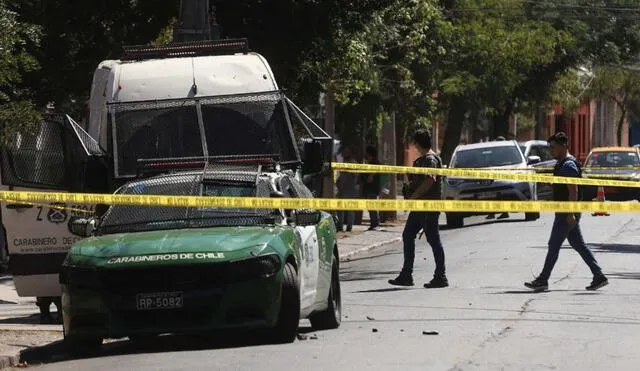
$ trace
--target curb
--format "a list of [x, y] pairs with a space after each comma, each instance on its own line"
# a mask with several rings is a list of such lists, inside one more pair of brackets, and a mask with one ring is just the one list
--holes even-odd
[[12, 367], [17, 366], [20, 362], [21, 353], [17, 352], [16, 354], [12, 355], [0, 355], [0, 369], [3, 369]]
[[350, 261], [353, 257], [378, 248], [401, 241], [403, 239], [400, 237], [395, 237], [395, 238], [383, 241], [363, 247], [353, 251], [344, 254], [340, 254], [339, 260], [342, 262], [346, 261]]

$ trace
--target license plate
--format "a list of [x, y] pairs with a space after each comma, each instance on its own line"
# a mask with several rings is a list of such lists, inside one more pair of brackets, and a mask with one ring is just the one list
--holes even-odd
[[136, 294], [136, 300], [137, 310], [143, 311], [146, 310], [169, 309], [183, 308], [183, 296], [181, 292], [167, 292], [165, 293], [152, 293]]
[[489, 199], [496, 198], [496, 193], [494, 192], [482, 192], [477, 195], [477, 197], [480, 199]]

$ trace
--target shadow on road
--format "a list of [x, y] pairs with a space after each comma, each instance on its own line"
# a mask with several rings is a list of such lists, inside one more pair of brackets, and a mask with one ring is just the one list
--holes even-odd
[[385, 278], [391, 279], [398, 275], [398, 270], [388, 271], [361, 271], [348, 269], [342, 271], [340, 277], [341, 282], [361, 281], [372, 280], [379, 280]]
[[622, 244], [587, 244], [597, 252], [604, 253], [640, 253], [640, 245]]
[[[23, 324], [25, 325], [40, 324], [40, 317], [38, 313], [35, 313], [35, 314], [24, 316], [0, 319], [0, 324]], [[55, 315], [55, 311], [52, 311], [52, 315], [56, 316]]]
[[610, 273], [606, 272], [604, 273], [610, 278], [619, 279], [623, 279], [640, 280], [640, 272], [614, 272]]
[[486, 220], [481, 222], [471, 223], [467, 223], [461, 227], [450, 227], [446, 225], [440, 225], [440, 230], [450, 230], [463, 229], [482, 226], [495, 224], [512, 223], [531, 223], [522, 219], [504, 219], [502, 220]]
[[[640, 253], [640, 245], [622, 244], [608, 244], [588, 243], [587, 241], [587, 246], [591, 249], [596, 253]], [[545, 246], [529, 246], [526, 248], [541, 249], [546, 249], [549, 247]], [[568, 249], [572, 250], [572, 247], [565, 242], [561, 249]]]
[[408, 287], [404, 288], [400, 287], [393, 287], [389, 288], [385, 288], [377, 289], [366, 290], [354, 291], [354, 293], [381, 293], [386, 292], [403, 291], [415, 289], [416, 288]]
[[[53, 363], [82, 359], [98, 358], [122, 355], [191, 351], [224, 349], [259, 346], [264, 345], [271, 345], [267, 338], [257, 331], [226, 331], [203, 335], [173, 335], [159, 336], [148, 342], [144, 343], [132, 342], [126, 338], [110, 341], [102, 345], [99, 351], [93, 354], [84, 356], [75, 356], [69, 353], [63, 341], [58, 341], [39, 347], [30, 348], [22, 352], [21, 361], [28, 364]], [[314, 330], [310, 327], [300, 326], [297, 341], [312, 341], [317, 338], [316, 334], [322, 332]]]
[[526, 290], [522, 289], [524, 290], [512, 290], [496, 292], [488, 293], [493, 295], [500, 294], [541, 294], [553, 292], [575, 292], [582, 291], [582, 290], [554, 289], [549, 289], [542, 291]]

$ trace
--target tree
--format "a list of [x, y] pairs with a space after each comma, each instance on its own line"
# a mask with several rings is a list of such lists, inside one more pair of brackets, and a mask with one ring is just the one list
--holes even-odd
[[634, 71], [621, 67], [616, 67], [602, 66], [595, 69], [594, 74], [594, 78], [587, 95], [596, 99], [609, 99], [613, 101], [620, 110], [620, 115], [616, 127], [616, 136], [618, 145], [622, 145], [622, 129], [624, 122], [631, 107], [634, 102], [640, 100], [640, 71]]
[[454, 41], [449, 48], [446, 61], [441, 64], [443, 73], [439, 91], [448, 114], [446, 124], [444, 145], [442, 151], [443, 160], [448, 161], [459, 140], [466, 114], [470, 109], [479, 110], [485, 115], [493, 118], [493, 137], [501, 135], [509, 138], [508, 121], [516, 109], [516, 103], [523, 94], [521, 87], [545, 66], [553, 62], [556, 58], [558, 52], [572, 43], [571, 35], [563, 31], [556, 30], [550, 23], [526, 18], [525, 2], [510, 0], [459, 0], [449, 2], [445, 12], [449, 17], [453, 26]]
[[27, 52], [28, 46], [38, 46], [40, 38], [40, 30], [34, 25], [19, 22], [17, 14], [7, 8], [5, 2], [0, 0], [0, 27], [3, 31], [0, 35], [0, 120], [3, 124], [2, 140], [13, 131], [27, 129], [42, 118], [31, 101], [31, 92], [24, 84], [23, 77], [25, 73], [36, 71], [39, 67], [35, 58]]
[[26, 50], [36, 58], [42, 68], [23, 75], [24, 83], [30, 87], [36, 107], [43, 107], [52, 103], [57, 111], [79, 116], [85, 112], [94, 70], [100, 61], [110, 58], [118, 58], [121, 54], [123, 45], [146, 44], [155, 39], [161, 31], [178, 12], [178, 0], [157, 2], [148, 0], [121, 0], [73, 2], [62, 0], [6, 0], [10, 8], [19, 14], [20, 20], [38, 26], [42, 31], [41, 44], [27, 44]]

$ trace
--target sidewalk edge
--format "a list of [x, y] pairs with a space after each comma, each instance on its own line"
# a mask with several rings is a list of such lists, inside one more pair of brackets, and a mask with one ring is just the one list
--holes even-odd
[[366, 246], [349, 252], [348, 253], [340, 254], [340, 262], [347, 261], [360, 254], [391, 244], [402, 241], [402, 237], [396, 237], [391, 239], [382, 241], [377, 243]]
[[17, 366], [20, 362], [21, 354], [21, 352], [17, 352], [12, 355], [0, 355], [0, 369], [6, 369], [8, 368]]

